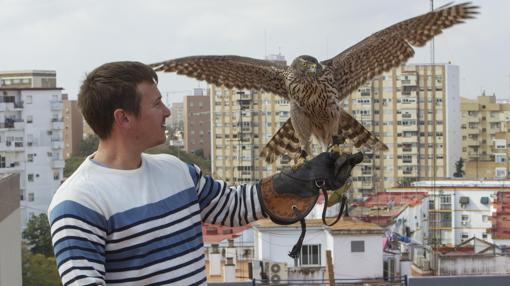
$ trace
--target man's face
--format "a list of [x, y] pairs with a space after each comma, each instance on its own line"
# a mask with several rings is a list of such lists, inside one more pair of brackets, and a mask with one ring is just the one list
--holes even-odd
[[141, 147], [143, 149], [149, 148], [164, 143], [166, 139], [165, 134], [165, 119], [170, 116], [170, 111], [161, 100], [162, 98], [157, 86], [152, 83], [144, 82], [137, 85], [137, 91], [141, 96], [139, 117], [135, 119], [134, 127], [135, 133], [135, 140]]

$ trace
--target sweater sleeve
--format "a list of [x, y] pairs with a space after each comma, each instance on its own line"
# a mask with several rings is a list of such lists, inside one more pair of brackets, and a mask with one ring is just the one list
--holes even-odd
[[67, 200], [61, 202], [57, 205], [49, 209], [48, 214], [51, 231], [52, 242], [58, 270], [61, 279], [62, 285], [106, 285], [105, 280], [105, 248], [107, 227], [106, 220], [101, 214], [76, 202]]
[[237, 186], [228, 186], [225, 181], [215, 180], [210, 176], [203, 176], [201, 171], [197, 165], [188, 164], [189, 171], [195, 185], [201, 212], [202, 221], [208, 223], [229, 226], [237, 226], [244, 225], [262, 218], [266, 218], [265, 214], [262, 210], [258, 197], [256, 184], [244, 184]]

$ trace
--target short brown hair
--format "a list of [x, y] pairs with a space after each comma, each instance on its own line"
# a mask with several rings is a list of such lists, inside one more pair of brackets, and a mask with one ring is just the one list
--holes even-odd
[[121, 62], [113, 62], [104, 64], [98, 67], [88, 74], [81, 86], [78, 98], [78, 104], [86, 121], [96, 134], [102, 139], [108, 138], [111, 133], [114, 119], [112, 114], [116, 109], [121, 108], [137, 116], [139, 115], [141, 96], [137, 91], [137, 85], [143, 82], [156, 83], [157, 85], [158, 79], [157, 74], [148, 66], [139, 62], [123, 61]]

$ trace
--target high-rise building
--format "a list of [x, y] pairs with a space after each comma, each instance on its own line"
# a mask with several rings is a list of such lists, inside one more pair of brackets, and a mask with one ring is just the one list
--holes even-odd
[[204, 158], [210, 158], [211, 154], [211, 138], [210, 97], [207, 95], [184, 96], [183, 112], [184, 122], [184, 144], [186, 152], [194, 153], [198, 155], [202, 154]]
[[[59, 186], [63, 177], [64, 160], [63, 155], [64, 144], [63, 131], [64, 127], [63, 112], [62, 89], [55, 86], [56, 80], [56, 72], [45, 72], [46, 77], [38, 76], [42, 73], [36, 71], [0, 73], [0, 80], [4, 85], [0, 87], [0, 173], [20, 173], [20, 183], [22, 218], [23, 227], [31, 214], [45, 213], [53, 195]], [[17, 86], [18, 83], [30, 84], [30, 87], [24, 86]]]
[[[366, 160], [353, 170], [353, 187], [357, 197], [420, 179], [429, 179], [451, 177], [455, 169], [455, 163], [460, 157], [460, 105], [458, 67], [450, 64], [437, 64], [435, 65], [409, 65], [396, 68], [368, 82], [344, 100], [343, 105], [345, 110], [350, 113], [389, 147], [389, 151], [380, 154], [365, 150]], [[272, 94], [254, 91], [241, 91], [223, 88], [213, 87], [211, 91], [212, 133], [212, 153], [214, 174], [232, 182], [248, 182], [270, 175], [289, 163], [289, 157], [282, 158], [270, 166], [257, 156], [261, 149], [290, 115], [290, 106], [287, 100]], [[315, 154], [319, 150], [318, 146], [314, 146]]]
[[171, 116], [167, 118], [167, 122], [165, 123], [171, 128], [183, 131], [184, 129], [184, 117], [183, 113], [184, 107], [182, 102], [174, 102], [170, 107], [171, 112]]
[[508, 159], [510, 154], [509, 146], [510, 142], [510, 136], [508, 132], [510, 129], [510, 103], [502, 101], [498, 102], [495, 95], [485, 95], [485, 93], [475, 99], [462, 98], [461, 102], [462, 122], [461, 126], [462, 142], [462, 157], [465, 162], [464, 165], [465, 177], [470, 178], [508, 178], [509, 163]]
[[213, 86], [211, 90], [212, 135], [212, 166], [213, 174], [232, 183], [245, 183], [254, 181], [270, 175], [279, 170], [283, 166], [287, 166], [290, 161], [288, 157], [279, 159], [272, 164], [267, 164], [259, 155], [260, 151], [273, 135], [285, 122], [289, 117], [290, 106], [288, 101], [274, 94], [247, 90], [243, 91], [223, 88], [218, 88]]
[[386, 144], [390, 150], [383, 153], [366, 152], [366, 160], [353, 170], [354, 189], [357, 196], [362, 196], [371, 192], [406, 184], [412, 181], [419, 180], [451, 177], [455, 170], [455, 163], [460, 157], [460, 116], [459, 71], [458, 67], [450, 64], [436, 64], [434, 65], [408, 65], [395, 68], [368, 82], [344, 100], [344, 108]]
[[79, 154], [80, 148], [80, 143], [82, 139], [83, 135], [83, 118], [80, 111], [76, 100], [69, 100], [66, 94], [63, 99], [64, 109], [64, 158], [67, 159], [72, 156]]

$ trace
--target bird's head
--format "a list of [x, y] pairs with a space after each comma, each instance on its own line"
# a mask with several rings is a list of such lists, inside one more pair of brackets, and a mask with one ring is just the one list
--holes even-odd
[[303, 55], [298, 57], [292, 62], [291, 66], [293, 70], [297, 73], [304, 75], [317, 75], [321, 73], [323, 69], [322, 65], [319, 63], [317, 59], [311, 56], [305, 55]]

